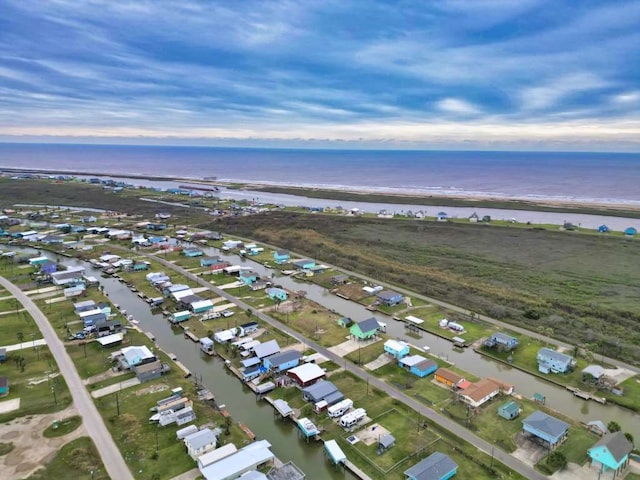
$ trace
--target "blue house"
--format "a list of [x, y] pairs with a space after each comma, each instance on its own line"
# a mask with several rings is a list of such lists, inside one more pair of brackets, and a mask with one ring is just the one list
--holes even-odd
[[602, 472], [608, 472], [612, 471], [614, 478], [624, 470], [628, 464], [629, 460], [629, 455], [633, 449], [633, 445], [621, 431], [604, 435], [587, 453], [591, 459], [592, 466]]
[[421, 378], [433, 373], [438, 369], [438, 365], [434, 360], [428, 359], [420, 355], [413, 355], [411, 356], [405, 356], [399, 360], [399, 366], [409, 370], [413, 374]]
[[403, 295], [389, 290], [385, 290], [378, 293], [377, 296], [378, 301], [384, 305], [391, 306], [395, 306], [403, 301]]
[[308, 270], [313, 269], [316, 265], [314, 260], [304, 259], [294, 262], [293, 263], [294, 267], [299, 270]]
[[148, 223], [146, 227], [148, 230], [159, 231], [164, 230], [167, 228], [167, 224], [165, 223]]
[[458, 465], [448, 456], [440, 452], [436, 452], [421, 461], [404, 472], [406, 476], [406, 480], [446, 480], [451, 478], [457, 473]]
[[0, 396], [5, 396], [9, 394], [9, 381], [8, 377], [3, 376], [1, 377], [0, 378]]
[[437, 221], [447, 221], [448, 219], [448, 214], [445, 212], [439, 212], [436, 217], [437, 219]]
[[270, 299], [275, 300], [277, 299], [281, 301], [286, 301], [287, 299], [287, 292], [281, 288], [277, 288], [273, 287], [275, 288], [269, 288], [267, 291], [268, 296], [269, 294]]
[[635, 236], [637, 233], [637, 229], [633, 227], [628, 227], [630, 228], [625, 229], [624, 234], [627, 236]]
[[609, 232], [609, 227], [607, 225], [603, 224], [598, 227], [598, 232], [602, 233], [606, 233]]
[[498, 415], [503, 418], [507, 420], [511, 420], [519, 416], [521, 410], [518, 404], [514, 401], [508, 401], [498, 407]]
[[250, 285], [257, 281], [257, 276], [254, 272], [250, 271], [242, 271], [239, 275], [239, 279], [246, 285]]
[[535, 411], [523, 420], [523, 431], [544, 441], [552, 448], [558, 445], [567, 437], [569, 425], [568, 424], [541, 411]]
[[204, 253], [200, 250], [195, 248], [187, 248], [189, 249], [184, 249], [182, 253], [187, 257], [196, 257], [204, 255], [202, 254]]
[[201, 267], [206, 267], [220, 263], [221, 261], [220, 257], [216, 256], [214, 257], [207, 257], [200, 260], [200, 263]]
[[384, 347], [384, 351], [392, 356], [397, 359], [404, 357], [409, 354], [410, 348], [408, 344], [391, 339], [390, 339], [385, 342]]
[[268, 370], [272, 370], [276, 372], [282, 372], [294, 367], [298, 366], [301, 357], [301, 353], [295, 350], [288, 350], [265, 358], [262, 365]]
[[288, 251], [284, 250], [278, 250], [273, 253], [274, 261], [278, 264], [283, 264], [288, 262], [290, 258], [290, 254]]
[[565, 373], [575, 366], [575, 359], [571, 356], [545, 347], [540, 349], [537, 354], [538, 368], [539, 371], [546, 374], [551, 373]]
[[510, 351], [514, 349], [519, 343], [516, 338], [500, 332], [496, 332], [485, 342], [485, 346], [492, 348], [496, 347], [502, 350], [506, 351]]

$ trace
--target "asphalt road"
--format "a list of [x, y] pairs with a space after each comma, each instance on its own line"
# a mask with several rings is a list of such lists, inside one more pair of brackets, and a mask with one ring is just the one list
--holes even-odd
[[0, 284], [19, 300], [34, 319], [42, 333], [51, 352], [55, 359], [72, 395], [74, 404], [82, 418], [84, 426], [95, 444], [104, 465], [110, 477], [115, 480], [133, 480], [134, 478], [124, 460], [104, 422], [92, 400], [63, 344], [46, 317], [29, 297], [17, 287], [0, 275]]
[[495, 459], [527, 478], [533, 480], [543, 480], [547, 478], [519, 460], [477, 436], [457, 423], [401, 392], [396, 388], [371, 375], [363, 369], [347, 362], [342, 358], [323, 347], [299, 334], [277, 320], [254, 308], [221, 289], [212, 285], [201, 278], [170, 262], [158, 256], [137, 252], [154, 260], [202, 285], [207, 287], [218, 295], [225, 298], [245, 310], [250, 308], [258, 318], [304, 343], [335, 363], [339, 365], [345, 365], [346, 369], [364, 379], [368, 379], [369, 384], [379, 389], [413, 409], [423, 416], [475, 446], [489, 455], [493, 454]]

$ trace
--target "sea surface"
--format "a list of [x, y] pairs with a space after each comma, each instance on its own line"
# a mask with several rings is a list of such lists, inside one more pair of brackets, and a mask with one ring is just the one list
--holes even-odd
[[507, 198], [640, 205], [640, 153], [582, 153], [514, 152], [351, 150], [267, 149], [202, 147], [36, 144], [0, 143], [0, 167], [13, 167], [83, 172], [98, 172], [113, 175], [123, 174], [169, 176], [192, 178], [215, 177], [219, 180], [299, 186], [340, 188], [393, 193]]

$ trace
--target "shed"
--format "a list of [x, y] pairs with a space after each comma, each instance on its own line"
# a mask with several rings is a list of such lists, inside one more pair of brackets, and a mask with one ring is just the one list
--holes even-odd
[[0, 363], [2, 363], [6, 361], [7, 357], [6, 352], [6, 348], [2, 347], [1, 349], [0, 347]]
[[440, 452], [435, 452], [404, 472], [406, 476], [406, 480], [446, 480], [453, 477], [457, 473], [458, 465], [448, 456]]
[[388, 449], [392, 447], [395, 443], [395, 438], [390, 434], [384, 434], [379, 438], [378, 443], [378, 449], [379, 451], [383, 451]]
[[520, 412], [520, 408], [518, 404], [514, 401], [508, 401], [499, 406], [498, 411], [498, 415], [503, 418], [507, 420], [511, 420], [519, 416]]
[[523, 420], [523, 428], [524, 432], [542, 440], [550, 445], [551, 449], [560, 443], [567, 437], [569, 425], [568, 424], [541, 411], [535, 411]]
[[448, 369], [444, 368], [439, 368], [435, 374], [435, 380], [448, 386], [452, 387], [456, 387], [465, 379], [453, 371]]
[[236, 479], [244, 473], [251, 471], [271, 461], [275, 458], [274, 454], [270, 451], [271, 444], [267, 440], [262, 440], [251, 443], [240, 450], [199, 470], [206, 480], [229, 480]]
[[338, 318], [337, 324], [342, 327], [345, 328], [351, 326], [353, 322], [351, 318], [347, 317], [343, 317], [339, 319]]
[[313, 384], [326, 376], [326, 372], [315, 363], [305, 363], [297, 367], [291, 369], [287, 371], [287, 375], [295, 381], [299, 386], [306, 387]]
[[630, 227], [624, 230], [624, 234], [627, 236], [635, 236], [637, 233], [637, 229], [633, 227]]
[[607, 225], [603, 224], [598, 227], [598, 232], [602, 233], [606, 233], [609, 232], [609, 227]]
[[349, 277], [348, 275], [340, 274], [341, 275], [336, 275], [331, 278], [332, 285], [336, 286], [345, 284], [349, 282]]
[[123, 333], [113, 333], [115, 334], [108, 335], [101, 337], [96, 340], [100, 345], [104, 347], [108, 347], [116, 345], [122, 342], [124, 335]]

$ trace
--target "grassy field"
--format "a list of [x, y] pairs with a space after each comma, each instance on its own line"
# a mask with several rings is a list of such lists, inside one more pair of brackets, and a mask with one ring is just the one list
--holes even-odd
[[62, 446], [58, 451], [56, 455], [50, 463], [26, 479], [29, 480], [43, 480], [69, 478], [76, 480], [110, 480], [103, 465], [98, 452], [92, 440], [88, 437], [83, 437], [72, 441]]
[[[42, 338], [42, 335], [32, 318], [26, 311], [22, 311], [16, 314], [15, 309], [6, 314], [0, 315], [0, 346], [16, 344], [23, 342], [26, 346], [32, 340]], [[22, 308], [21, 303], [19, 308]]]
[[61, 420], [55, 423], [55, 425], [51, 425], [44, 430], [43, 436], [47, 438], [53, 438], [65, 435], [73, 431], [79, 427], [82, 423], [82, 418], [79, 416], [73, 416]]
[[289, 312], [286, 306], [281, 306], [276, 309], [272, 310], [269, 314], [305, 336], [316, 341], [324, 346], [332, 346], [343, 342], [349, 334], [347, 330], [337, 325], [337, 321], [341, 316], [330, 312], [325, 308], [307, 299], [301, 299], [293, 310]]
[[636, 240], [525, 228], [517, 228], [456, 223], [368, 219], [299, 214], [283, 211], [266, 215], [224, 219], [211, 224], [210, 228], [263, 241], [394, 284], [533, 330], [541, 326], [552, 328], [554, 336], [577, 343], [591, 343], [597, 352], [640, 363], [640, 332], [634, 327], [640, 319], [640, 270], [633, 266], [640, 264], [640, 249], [634, 248]]

